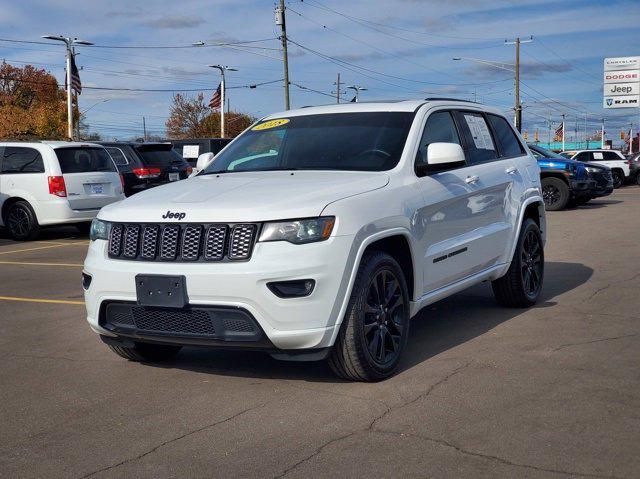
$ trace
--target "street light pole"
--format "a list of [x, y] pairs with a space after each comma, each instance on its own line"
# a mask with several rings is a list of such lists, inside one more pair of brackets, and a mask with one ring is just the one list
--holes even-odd
[[359, 92], [361, 91], [365, 91], [368, 89], [367, 88], [357, 85], [351, 85], [346, 87], [349, 89], [351, 89], [355, 91], [355, 101], [357, 104], [359, 97]]
[[220, 118], [221, 134], [221, 138], [225, 138], [225, 97], [226, 93], [225, 80], [225, 71], [238, 71], [237, 69], [232, 67], [221, 65], [209, 65], [209, 67], [214, 68], [219, 70], [221, 75], [221, 81], [220, 85], [221, 93]]
[[285, 111], [290, 109], [289, 86], [288, 54], [288, 43], [286, 31], [286, 15], [285, 13], [286, 9], [284, 0], [280, 0], [278, 6], [275, 11], [275, 21], [276, 25], [280, 26], [281, 30], [280, 40], [281, 40], [283, 56], [284, 82]]
[[73, 125], [73, 111], [72, 96], [71, 73], [72, 56], [74, 54], [72, 49], [73, 45], [93, 45], [93, 43], [87, 41], [81, 40], [76, 37], [66, 37], [59, 35], [45, 35], [41, 38], [64, 42], [66, 46], [66, 84], [67, 106], [67, 113], [68, 127], [67, 132], [69, 140], [73, 140], [74, 136]]

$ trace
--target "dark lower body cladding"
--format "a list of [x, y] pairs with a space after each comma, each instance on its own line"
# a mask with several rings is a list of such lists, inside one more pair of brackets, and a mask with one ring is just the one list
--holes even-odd
[[187, 346], [199, 346], [217, 348], [255, 350], [268, 352], [276, 359], [298, 361], [309, 361], [325, 359], [329, 348], [305, 350], [284, 350], [276, 348], [250, 313], [242, 308], [190, 305], [185, 308], [164, 308], [140, 306], [133, 302], [106, 302], [101, 308], [99, 325], [117, 336], [101, 336], [102, 340], [108, 344], [132, 347], [134, 342]]

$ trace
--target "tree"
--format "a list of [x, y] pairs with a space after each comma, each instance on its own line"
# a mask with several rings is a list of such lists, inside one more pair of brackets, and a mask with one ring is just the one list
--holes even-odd
[[42, 69], [38, 69], [30, 65], [20, 68], [1, 62], [0, 67], [0, 138], [31, 139], [35, 138], [50, 139], [62, 139], [66, 137], [65, 132], [66, 119], [65, 96], [64, 90], [59, 87], [54, 76]]
[[[220, 137], [220, 113], [211, 109], [204, 101], [204, 94], [200, 93], [194, 97], [190, 98], [179, 94], [174, 95], [169, 117], [165, 123], [168, 138], [179, 139], [211, 137]], [[227, 137], [235, 137], [255, 121], [253, 117], [243, 113], [230, 111], [225, 113], [225, 133]]]

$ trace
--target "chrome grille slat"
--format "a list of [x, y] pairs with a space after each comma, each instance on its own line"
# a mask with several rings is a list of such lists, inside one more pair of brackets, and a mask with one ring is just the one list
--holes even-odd
[[227, 225], [212, 225], [207, 228], [204, 251], [204, 258], [207, 260], [220, 260], [224, 257], [227, 232]]
[[140, 229], [140, 225], [127, 225], [124, 231], [123, 252], [123, 256], [130, 258], [135, 258], [138, 253], [138, 245]]
[[247, 259], [251, 254], [256, 227], [254, 224], [239, 224], [232, 227], [231, 237], [228, 255], [230, 259]]
[[199, 258], [201, 246], [202, 226], [198, 225], [190, 225], [185, 227], [182, 238], [181, 254], [183, 260], [190, 261], [194, 261]]
[[155, 225], [150, 225], [143, 228], [142, 240], [142, 244], [140, 254], [141, 257], [146, 260], [151, 260], [156, 258], [158, 242], [158, 237], [159, 227]]
[[167, 225], [162, 230], [161, 234], [160, 257], [164, 260], [175, 260], [178, 253], [178, 242], [180, 231], [180, 226], [176, 225]]
[[193, 262], [240, 261], [250, 260], [260, 225], [251, 223], [211, 224], [145, 223], [113, 223], [109, 234], [108, 251], [109, 257], [123, 260]]

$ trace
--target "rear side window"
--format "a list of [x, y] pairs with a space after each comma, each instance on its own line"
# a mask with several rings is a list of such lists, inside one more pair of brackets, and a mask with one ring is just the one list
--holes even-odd
[[573, 159], [577, 161], [581, 161], [586, 162], [591, 161], [590, 153], [588, 152], [580, 152], [582, 153], [578, 153]]
[[488, 114], [487, 116], [496, 136], [497, 140], [501, 147], [502, 156], [506, 157], [510, 157], [522, 155], [524, 151], [513, 130], [504, 118], [496, 115]]
[[616, 153], [612, 151], [607, 151], [609, 152], [603, 152], [605, 162], [606, 161], [619, 161], [623, 159]]
[[116, 165], [123, 166], [127, 165], [128, 163], [127, 159], [123, 153], [119, 148], [109, 147], [106, 148], [106, 149]]
[[467, 111], [458, 113], [459, 123], [464, 136], [467, 149], [468, 159], [472, 164], [485, 162], [495, 160], [497, 157], [496, 147], [489, 128], [483, 115]]
[[56, 154], [63, 174], [99, 172], [117, 172], [116, 168], [110, 156], [104, 148], [71, 147], [69, 148], [61, 148], [55, 149]]
[[32, 148], [18, 147], [5, 147], [2, 158], [2, 173], [10, 174], [33, 173], [45, 173], [43, 160], [38, 150]]

